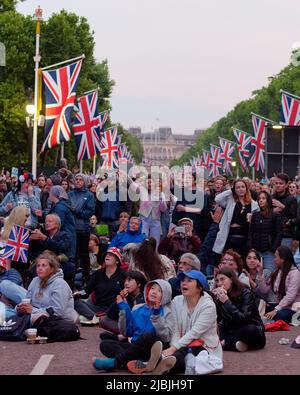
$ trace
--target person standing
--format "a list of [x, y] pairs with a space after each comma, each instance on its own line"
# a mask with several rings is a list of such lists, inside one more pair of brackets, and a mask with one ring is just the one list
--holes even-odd
[[90, 274], [90, 265], [88, 248], [90, 232], [90, 226], [89, 222], [90, 218], [95, 212], [95, 201], [94, 197], [92, 193], [88, 191], [87, 186], [87, 182], [84, 174], [80, 173], [75, 176], [75, 186], [74, 190], [69, 193], [69, 197], [71, 202], [71, 208], [73, 212], [75, 219], [75, 224], [77, 239], [77, 257], [80, 261], [80, 265], [82, 268], [84, 281], [87, 282], [89, 278]]

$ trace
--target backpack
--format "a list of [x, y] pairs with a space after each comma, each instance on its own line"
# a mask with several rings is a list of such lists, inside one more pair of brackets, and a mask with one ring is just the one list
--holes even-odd
[[80, 339], [80, 333], [79, 329], [76, 324], [72, 322], [56, 316], [52, 315], [48, 317], [46, 316], [42, 316], [34, 323], [34, 327], [37, 328], [37, 332], [38, 336], [44, 337], [48, 337], [48, 342], [61, 342], [74, 341]]
[[30, 325], [30, 317], [29, 313], [24, 315], [16, 315], [12, 317], [8, 320], [3, 322], [0, 326], [0, 341], [25, 341], [26, 339], [25, 331]]

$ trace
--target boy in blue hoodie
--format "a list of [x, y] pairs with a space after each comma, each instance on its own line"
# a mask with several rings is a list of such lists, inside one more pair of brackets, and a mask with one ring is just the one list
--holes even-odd
[[[121, 342], [114, 340], [103, 340], [100, 345], [100, 351], [109, 358], [95, 358], [93, 364], [96, 369], [101, 370], [108, 370], [116, 368], [125, 367], [128, 362], [139, 358], [147, 358], [151, 356], [153, 361], [160, 358], [163, 345], [170, 342], [172, 327], [172, 319], [170, 305], [172, 292], [170, 284], [164, 280], [159, 279], [147, 283], [144, 292], [146, 303], [135, 306], [132, 311], [126, 301], [119, 295], [117, 301], [120, 310], [119, 317], [119, 325], [120, 333], [126, 337], [130, 338], [130, 342]], [[149, 369], [153, 368], [150, 365]]]

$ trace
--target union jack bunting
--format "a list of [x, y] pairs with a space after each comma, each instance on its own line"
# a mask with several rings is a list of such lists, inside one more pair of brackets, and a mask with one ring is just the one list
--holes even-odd
[[239, 158], [243, 171], [245, 171], [247, 167], [247, 164], [245, 158], [249, 158], [250, 152], [249, 145], [251, 142], [251, 135], [238, 129], [234, 128], [233, 129], [233, 133], [237, 140], [238, 144], [238, 154]]
[[256, 171], [262, 170], [261, 171], [263, 174], [265, 170], [265, 160], [264, 156], [265, 152], [265, 130], [267, 122], [263, 119], [253, 114], [252, 117], [252, 121], [254, 133], [254, 137], [251, 138], [251, 143], [254, 147], [254, 153], [249, 162], [249, 167], [254, 167]]
[[281, 104], [282, 104], [280, 116], [280, 122], [285, 125], [290, 126], [299, 126], [300, 124], [300, 98], [298, 99], [293, 96], [286, 93], [282, 93], [282, 100]]
[[104, 128], [109, 116], [109, 110], [102, 112], [99, 114], [100, 128], [100, 132], [103, 132], [104, 130]]
[[78, 160], [85, 160], [90, 159], [97, 155], [101, 151], [100, 144], [100, 121], [98, 111], [98, 95], [97, 90], [93, 92], [80, 98], [78, 103], [78, 107], [74, 108], [78, 111], [75, 114], [75, 118], [73, 126], [73, 130], [75, 137], [78, 153], [77, 151], [77, 156]]
[[70, 126], [72, 113], [76, 96], [76, 91], [80, 72], [82, 64], [82, 60], [56, 70], [43, 71], [43, 77], [45, 88], [46, 104], [45, 117], [46, 121], [45, 126], [45, 133], [46, 139], [42, 148], [42, 152], [46, 149], [51, 149], [62, 142], [71, 140], [71, 131]]
[[235, 149], [235, 143], [232, 142], [223, 138], [219, 137], [221, 151], [220, 155], [220, 159], [224, 161], [224, 168], [226, 172], [231, 174], [231, 170], [230, 165], [233, 160], [233, 156]]
[[117, 129], [116, 127], [106, 130], [101, 137], [100, 143], [101, 145], [101, 149], [100, 154], [103, 159], [103, 163], [102, 167], [108, 168], [110, 169], [119, 167], [118, 159], [118, 155], [120, 140]]
[[220, 174], [219, 171], [223, 166], [223, 163], [221, 162], [220, 155], [221, 152], [220, 147], [218, 147], [214, 145], [211, 144], [210, 157], [210, 169], [209, 176], [211, 177], [215, 177]]
[[27, 263], [27, 259], [29, 244], [29, 240], [30, 234], [29, 229], [16, 225], [14, 225], [11, 231], [8, 239], [6, 245], [3, 255], [1, 257], [5, 259], [10, 259], [14, 261], [22, 262]]
[[210, 152], [205, 150], [203, 150], [202, 153], [202, 160], [201, 164], [204, 168], [209, 169], [210, 163]]

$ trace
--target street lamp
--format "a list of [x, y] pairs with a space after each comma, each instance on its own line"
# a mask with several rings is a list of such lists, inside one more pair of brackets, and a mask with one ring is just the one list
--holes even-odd
[[35, 106], [32, 104], [28, 104], [26, 107], [26, 111], [28, 115], [29, 113], [29, 116], [33, 116], [35, 113]]

